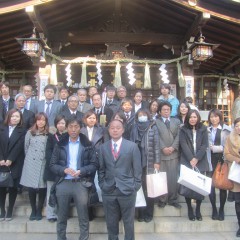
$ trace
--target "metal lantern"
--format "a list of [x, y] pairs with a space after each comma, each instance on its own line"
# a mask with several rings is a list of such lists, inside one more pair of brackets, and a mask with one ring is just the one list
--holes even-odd
[[205, 37], [201, 34], [199, 38], [198, 37], [198, 42], [194, 42], [191, 46], [190, 48], [192, 57], [193, 60], [198, 61], [204, 61], [209, 59], [213, 57], [213, 50], [219, 46], [219, 44], [212, 44], [204, 42], [205, 38]]
[[41, 56], [43, 47], [44, 44], [42, 39], [36, 37], [36, 32], [34, 27], [32, 36], [29, 38], [16, 38], [16, 39], [22, 46], [22, 51], [27, 55], [32, 58], [35, 57], [39, 58]]

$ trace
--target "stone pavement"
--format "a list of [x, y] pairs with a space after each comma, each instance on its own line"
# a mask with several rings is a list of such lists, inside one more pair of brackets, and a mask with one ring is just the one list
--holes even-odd
[[[235, 237], [235, 232], [221, 232], [217, 233], [213, 232], [207, 232], [203, 233], [163, 233], [155, 234], [157, 233], [141, 234], [136, 234], [135, 237], [136, 240], [191, 240], [236, 240], [240, 239]], [[0, 239], [3, 240], [56, 240], [56, 234], [44, 234], [18, 233], [0, 233]], [[107, 235], [105, 234], [91, 234], [89, 240], [107, 240]], [[68, 240], [78, 240], [79, 235], [75, 234], [67, 234]], [[123, 235], [120, 235], [120, 236], [119, 240], [123, 240]]]

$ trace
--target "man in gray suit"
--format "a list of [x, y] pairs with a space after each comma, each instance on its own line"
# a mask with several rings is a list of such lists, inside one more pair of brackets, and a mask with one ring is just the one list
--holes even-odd
[[161, 149], [160, 156], [161, 161], [160, 170], [162, 172], [166, 172], [167, 174], [168, 194], [160, 197], [160, 202], [159, 200], [158, 206], [163, 208], [167, 203], [170, 205], [179, 209], [182, 206], [178, 202], [177, 196], [178, 190], [178, 186], [177, 182], [179, 161], [179, 154], [178, 150], [179, 146], [179, 133], [180, 123], [179, 119], [174, 118], [170, 118], [172, 106], [169, 102], [161, 102], [158, 109], [158, 113], [161, 115], [160, 119], [157, 119], [156, 122], [160, 137], [160, 151]]
[[79, 102], [78, 111], [83, 112], [81, 113], [85, 113], [94, 107], [93, 106], [93, 105], [90, 104], [86, 102], [87, 98], [87, 92], [86, 90], [82, 88], [83, 89], [78, 89], [77, 94], [79, 98]]
[[45, 100], [43, 100], [39, 101], [37, 109], [37, 112], [44, 112], [48, 116], [49, 126], [54, 126], [54, 121], [56, 117], [60, 112], [62, 107], [60, 102], [56, 100], [54, 100], [54, 97], [56, 93], [56, 87], [53, 85], [49, 84], [45, 86], [44, 90]]
[[38, 101], [37, 99], [33, 99], [32, 96], [33, 95], [32, 86], [30, 85], [24, 85], [22, 89], [23, 94], [26, 96], [26, 103], [24, 108], [31, 111], [35, 114], [37, 111]]
[[119, 228], [119, 220], [121, 215], [124, 224], [125, 240], [134, 240], [134, 220], [135, 210], [136, 192], [141, 188], [141, 174], [142, 176], [141, 157], [140, 152], [137, 145], [134, 143], [122, 138], [122, 135], [124, 131], [124, 127], [122, 122], [118, 120], [112, 120], [109, 125], [109, 133], [112, 139], [101, 145], [99, 153], [99, 170], [98, 174], [99, 180], [99, 185], [102, 191], [103, 203], [108, 233], [108, 240], [118, 240]]

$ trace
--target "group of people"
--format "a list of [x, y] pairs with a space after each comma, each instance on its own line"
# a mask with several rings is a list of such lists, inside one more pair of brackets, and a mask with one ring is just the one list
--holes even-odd
[[[134, 240], [134, 232], [135, 203], [137, 192], [142, 186], [147, 206], [138, 208], [138, 221], [147, 223], [153, 220], [154, 203], [157, 203], [160, 208], [164, 208], [167, 204], [179, 209], [183, 206], [178, 203], [178, 193], [185, 197], [190, 221], [202, 221], [201, 208], [202, 196], [189, 191], [187, 195], [182, 191], [177, 182], [179, 174], [179, 165], [183, 164], [189, 168], [197, 167], [201, 173], [212, 176], [218, 162], [228, 161], [230, 166], [233, 161], [240, 163], [240, 117], [235, 120], [232, 128], [224, 124], [221, 111], [217, 109], [209, 110], [208, 127], [203, 124], [197, 108], [188, 103], [189, 98], [179, 103], [178, 99], [170, 94], [170, 84], [162, 84], [160, 88], [161, 96], [151, 102], [143, 101], [143, 95], [140, 90], [136, 91], [132, 99], [128, 98], [126, 88], [122, 86], [116, 89], [112, 86], [106, 87], [106, 99], [102, 99], [101, 95], [96, 87], [90, 87], [88, 91], [84, 89], [79, 89], [76, 94], [70, 96], [67, 88], [63, 87], [59, 89], [59, 99], [55, 101], [57, 89], [52, 85], [47, 85], [44, 89], [45, 100], [32, 99], [32, 87], [28, 85], [23, 86], [21, 92], [16, 95], [14, 100], [9, 93], [9, 86], [8, 82], [3, 82], [0, 87], [1, 92], [0, 103], [0, 172], [10, 172], [14, 181], [14, 185], [10, 187], [0, 187], [0, 221], [12, 221], [14, 204], [19, 190], [24, 186], [28, 191], [30, 204], [32, 210], [28, 220], [41, 220], [43, 207], [46, 201], [46, 217], [50, 223], [57, 221], [57, 232], [58, 240], [65, 240], [68, 215], [70, 202], [74, 201], [77, 209], [80, 231], [80, 240], [87, 240], [89, 236], [89, 222], [94, 216], [94, 209], [88, 205], [90, 192], [94, 185], [94, 178], [98, 177], [98, 183], [102, 193], [102, 198], [108, 232], [109, 240], [118, 239], [119, 229], [119, 219], [123, 220], [126, 240]], [[152, 174], [157, 171], [166, 172], [168, 193], [156, 199], [148, 197], [147, 192], [146, 175]], [[224, 207], [227, 197], [227, 190], [220, 190], [220, 209], [216, 208], [216, 193], [213, 186], [209, 196], [212, 207], [212, 219], [224, 221]], [[234, 183], [234, 187], [228, 194], [228, 201], [235, 201], [236, 210], [239, 226], [237, 236], [240, 237], [240, 187], [239, 183]], [[48, 205], [49, 195], [54, 191], [58, 202], [55, 207]], [[9, 194], [9, 202], [7, 210], [5, 205], [7, 193]], [[192, 209], [192, 199], [196, 199], [196, 210]]]

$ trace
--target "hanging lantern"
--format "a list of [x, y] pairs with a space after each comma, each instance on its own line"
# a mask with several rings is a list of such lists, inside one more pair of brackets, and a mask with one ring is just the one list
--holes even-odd
[[193, 60], [198, 61], [204, 61], [209, 59], [213, 57], [213, 50], [219, 46], [219, 44], [213, 44], [204, 42], [205, 38], [200, 31], [200, 37], [198, 38], [198, 42], [194, 42], [190, 47], [192, 58]]
[[42, 49], [44, 45], [43, 39], [39, 38], [36, 37], [36, 32], [34, 27], [32, 36], [29, 38], [16, 38], [16, 39], [20, 44], [22, 47], [22, 51], [27, 55], [30, 57], [40, 57], [42, 53]]

